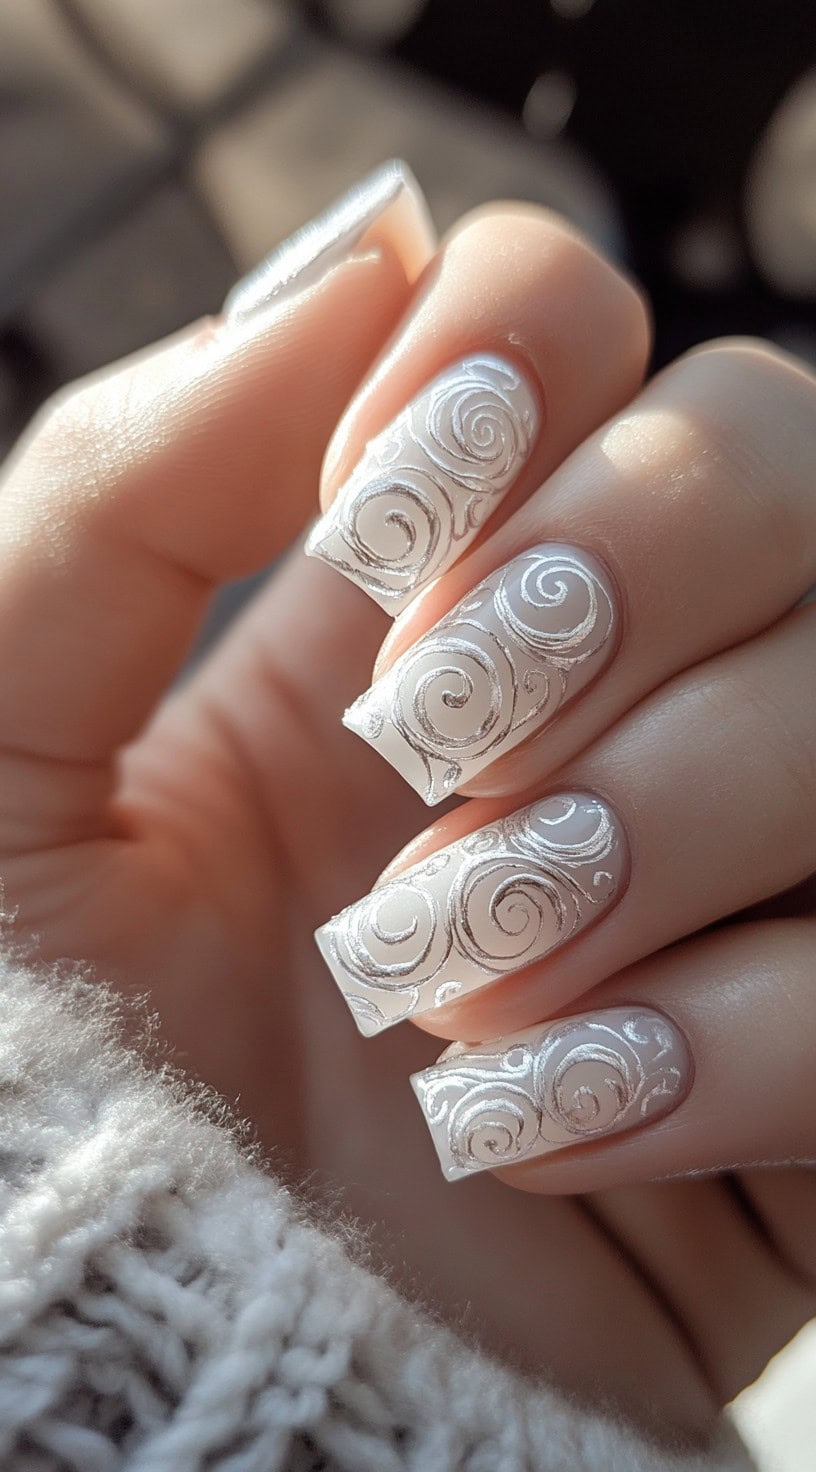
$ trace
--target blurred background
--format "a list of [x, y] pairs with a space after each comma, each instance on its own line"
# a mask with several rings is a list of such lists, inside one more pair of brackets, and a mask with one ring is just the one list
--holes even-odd
[[390, 154], [403, 155], [415, 169], [442, 229], [467, 207], [495, 196], [530, 198], [559, 208], [642, 278], [655, 304], [658, 364], [695, 341], [721, 332], [759, 332], [816, 361], [816, 7], [813, 0], [314, 0], [288, 7], [276, 0], [0, 0], [0, 456], [40, 400], [56, 386], [216, 308], [233, 277], [365, 171]]
[[[58, 386], [216, 309], [235, 277], [371, 167], [392, 155], [404, 156], [416, 172], [442, 230], [468, 207], [494, 197], [525, 197], [560, 209], [643, 280], [655, 307], [657, 365], [698, 340], [728, 332], [760, 333], [816, 362], [816, 0], [316, 0], [288, 6], [275, 0], [0, 0], [0, 460], [40, 401]], [[736, 1414], [764, 1472], [811, 1472], [816, 1463], [816, 1324], [738, 1402]], [[220, 598], [208, 637], [246, 593], [244, 588]]]

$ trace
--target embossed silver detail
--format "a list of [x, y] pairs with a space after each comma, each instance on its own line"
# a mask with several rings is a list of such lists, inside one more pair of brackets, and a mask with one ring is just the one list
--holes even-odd
[[544, 544], [518, 557], [492, 574], [417, 643], [345, 713], [344, 723], [380, 752], [431, 806], [436, 804], [530, 734], [542, 727], [599, 672], [614, 652], [617, 622], [611, 581], [599, 561], [586, 552], [561, 544]]
[[449, 845], [382, 885], [324, 925], [316, 934], [317, 942], [362, 1032], [369, 1036], [417, 1013], [433, 1009], [534, 962], [575, 936], [617, 899], [626, 875], [626, 846], [618, 823], [607, 806], [590, 795], [568, 794], [547, 798]]
[[540, 413], [531, 387], [513, 364], [493, 354], [472, 355], [452, 365], [430, 383], [366, 449], [355, 470], [307, 539], [306, 553], [324, 560], [349, 577], [390, 613], [397, 614], [420, 589], [455, 562], [493, 511], [529, 456], [539, 429]]
[[547, 1154], [584, 1141], [621, 1132], [666, 1114], [684, 1098], [691, 1080], [690, 1054], [682, 1033], [661, 1013], [623, 1006], [534, 1027], [509, 1038], [479, 1045], [453, 1044], [433, 1066], [414, 1075], [411, 1080], [448, 1180]]

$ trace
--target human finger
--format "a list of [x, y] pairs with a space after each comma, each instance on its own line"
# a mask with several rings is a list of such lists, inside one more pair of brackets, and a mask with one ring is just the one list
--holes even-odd
[[520, 792], [572, 757], [648, 693], [684, 669], [759, 632], [793, 606], [816, 579], [816, 502], [811, 491], [816, 450], [816, 380], [802, 365], [761, 345], [736, 341], [707, 347], [678, 361], [572, 456], [497, 532], [405, 612], [386, 641], [374, 683], [347, 711], [344, 722], [391, 764], [432, 805], [456, 791], [472, 796]]
[[465, 218], [445, 241], [396, 335], [339, 422], [324, 462], [321, 491], [326, 513], [310, 534], [306, 549], [351, 579], [390, 612], [395, 613], [450, 567], [479, 535], [489, 518], [494, 527], [588, 434], [631, 397], [642, 379], [649, 344], [648, 319], [641, 297], [629, 282], [570, 228], [548, 212], [535, 207], [495, 205]]
[[721, 918], [793, 885], [816, 868], [816, 841], [812, 824], [816, 697], [811, 671], [816, 605], [800, 607], [758, 639], [718, 656], [664, 686], [565, 769], [520, 800], [475, 800], [444, 816], [403, 852], [370, 894], [329, 921], [317, 934], [322, 950], [363, 1031], [375, 1032], [409, 1016], [445, 1037], [479, 1039], [504, 1035], [549, 1016], [625, 966]]
[[[57, 828], [62, 839], [99, 821], [109, 791], [111, 754], [138, 731], [185, 655], [215, 583], [261, 568], [289, 542], [309, 517], [323, 449], [339, 410], [409, 299], [420, 246], [404, 222], [399, 232], [372, 243], [371, 221], [360, 253], [329, 259], [327, 274], [306, 273], [306, 286], [289, 278], [288, 289], [256, 305], [257, 311], [198, 325], [169, 343], [65, 391], [40, 414], [6, 470], [0, 501], [0, 653], [5, 675], [0, 727], [6, 793], [16, 791], [31, 823], [26, 831], [7, 814], [9, 843], [38, 843]], [[53, 781], [56, 766], [70, 781]]]

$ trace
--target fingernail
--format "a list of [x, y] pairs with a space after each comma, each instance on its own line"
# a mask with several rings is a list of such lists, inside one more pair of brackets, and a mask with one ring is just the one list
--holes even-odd
[[367, 447], [357, 467], [310, 535], [305, 548], [310, 555], [324, 560], [361, 587], [387, 611], [395, 615], [425, 586], [456, 562], [501, 501], [529, 457], [539, 431], [540, 412], [533, 388], [515, 365], [492, 353], [464, 357], [440, 374]]
[[411, 1082], [428, 1125], [445, 1177], [450, 1181], [633, 1129], [670, 1113], [688, 1093], [693, 1069], [685, 1035], [662, 1014], [645, 1009], [621, 1006], [526, 1029], [513, 1037], [476, 1045], [456, 1043], [433, 1066], [412, 1076]]
[[581, 932], [614, 904], [624, 888], [627, 868], [627, 846], [618, 820], [604, 803], [592, 796], [564, 794], [543, 799], [442, 849], [388, 881], [317, 930], [316, 941], [363, 1035], [371, 1036], [409, 1017], [440, 1007], [542, 958]]
[[232, 288], [223, 305], [224, 320], [238, 325], [273, 303], [315, 284], [356, 249], [364, 249], [373, 243], [374, 226], [381, 232], [387, 217], [400, 237], [400, 250], [410, 275], [416, 274], [435, 245], [435, 234], [422, 191], [407, 164], [395, 159], [381, 166], [337, 200], [326, 211], [296, 232]]
[[544, 544], [518, 557], [488, 577], [393, 665], [344, 715], [344, 724], [374, 747], [431, 806], [439, 802], [548, 722], [594, 678], [614, 654], [617, 631], [614, 590], [607, 572], [591, 554], [562, 544]]

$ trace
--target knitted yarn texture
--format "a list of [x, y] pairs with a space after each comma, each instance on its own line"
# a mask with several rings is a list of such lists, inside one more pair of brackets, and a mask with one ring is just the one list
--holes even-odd
[[659, 1451], [623, 1425], [600, 1418], [476, 1355], [351, 1260], [339, 1241], [311, 1226], [285, 1189], [248, 1159], [230, 1129], [214, 1120], [212, 1102], [165, 1071], [154, 1071], [124, 1038], [124, 1010], [102, 986], [0, 958], [0, 1467], [18, 1472], [386, 1472], [713, 1472], [745, 1472], [747, 1456], [730, 1437], [704, 1457]]

